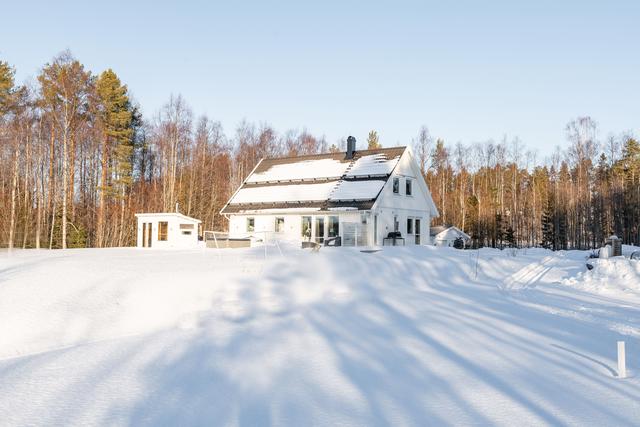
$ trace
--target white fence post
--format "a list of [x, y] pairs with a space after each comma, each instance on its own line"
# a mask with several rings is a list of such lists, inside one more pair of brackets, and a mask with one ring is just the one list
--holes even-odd
[[618, 378], [626, 378], [626, 367], [625, 346], [625, 342], [623, 341], [618, 341], [617, 343], [618, 359]]

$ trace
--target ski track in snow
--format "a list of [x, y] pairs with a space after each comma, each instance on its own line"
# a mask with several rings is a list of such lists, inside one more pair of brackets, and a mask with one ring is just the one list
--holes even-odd
[[[460, 251], [448, 248], [388, 248], [370, 255], [348, 248], [324, 248], [316, 255], [285, 246], [282, 257], [275, 248], [262, 249], [173, 251], [116, 249], [0, 253], [0, 425], [222, 425], [227, 426], [333, 425], [637, 425], [640, 415], [640, 303], [635, 294], [634, 264], [624, 272], [627, 286], [608, 286], [607, 278], [616, 270], [604, 262], [600, 273], [585, 274], [585, 252], [552, 253], [541, 249]], [[621, 338], [627, 342], [627, 379], [616, 378], [615, 343]]]

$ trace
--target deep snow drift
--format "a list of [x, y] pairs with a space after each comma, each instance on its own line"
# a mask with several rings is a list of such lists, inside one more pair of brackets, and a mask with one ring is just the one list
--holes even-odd
[[[638, 261], [601, 260], [592, 272], [585, 272], [585, 252], [552, 252], [536, 249], [516, 251], [458, 251], [447, 248], [389, 248], [369, 254], [346, 248], [323, 248], [319, 254], [270, 247], [265, 258], [263, 249], [176, 251], [116, 249], [0, 253], [0, 425], [86, 425], [445, 425], [450, 424], [499, 425], [636, 425], [640, 419], [640, 293]], [[617, 379], [615, 356], [616, 340], [626, 340], [628, 379]]]

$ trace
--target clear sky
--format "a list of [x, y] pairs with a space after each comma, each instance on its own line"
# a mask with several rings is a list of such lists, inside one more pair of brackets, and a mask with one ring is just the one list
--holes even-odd
[[41, 66], [66, 47], [95, 74], [109, 67], [118, 73], [149, 116], [162, 106], [171, 93], [184, 95], [196, 115], [204, 113], [221, 122], [229, 135], [242, 119], [269, 123], [279, 131], [304, 128], [333, 142], [352, 133], [362, 142], [370, 128], [378, 130], [383, 145], [409, 144], [422, 124], [449, 143], [472, 142], [518, 136], [527, 146], [547, 155], [556, 145], [566, 146], [564, 124], [578, 115], [591, 115], [599, 124], [601, 137], [629, 130], [640, 133], [640, 1], [460, 1], [452, 2], [254, 1], [196, 2], [128, 1], [5, 1], [0, 20], [0, 57], [16, 67], [20, 81], [36, 74]]

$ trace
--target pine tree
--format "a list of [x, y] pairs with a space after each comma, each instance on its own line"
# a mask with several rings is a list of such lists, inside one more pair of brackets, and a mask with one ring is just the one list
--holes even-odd
[[371, 130], [368, 135], [367, 142], [368, 149], [377, 149], [381, 148], [381, 146], [379, 142], [379, 137], [376, 131], [375, 130]]
[[15, 72], [12, 67], [11, 68], [7, 62], [0, 61], [0, 120], [8, 113], [11, 108], [13, 95], [15, 91], [14, 84], [14, 78]]
[[133, 113], [126, 87], [112, 70], [108, 69], [101, 74], [96, 83], [96, 91], [98, 99], [98, 115], [102, 129], [103, 138], [102, 145], [102, 169], [98, 213], [97, 236], [97, 243], [99, 247], [105, 246], [105, 221], [107, 197], [119, 198], [122, 208], [127, 187], [131, 186], [133, 145], [132, 134], [132, 127]]

